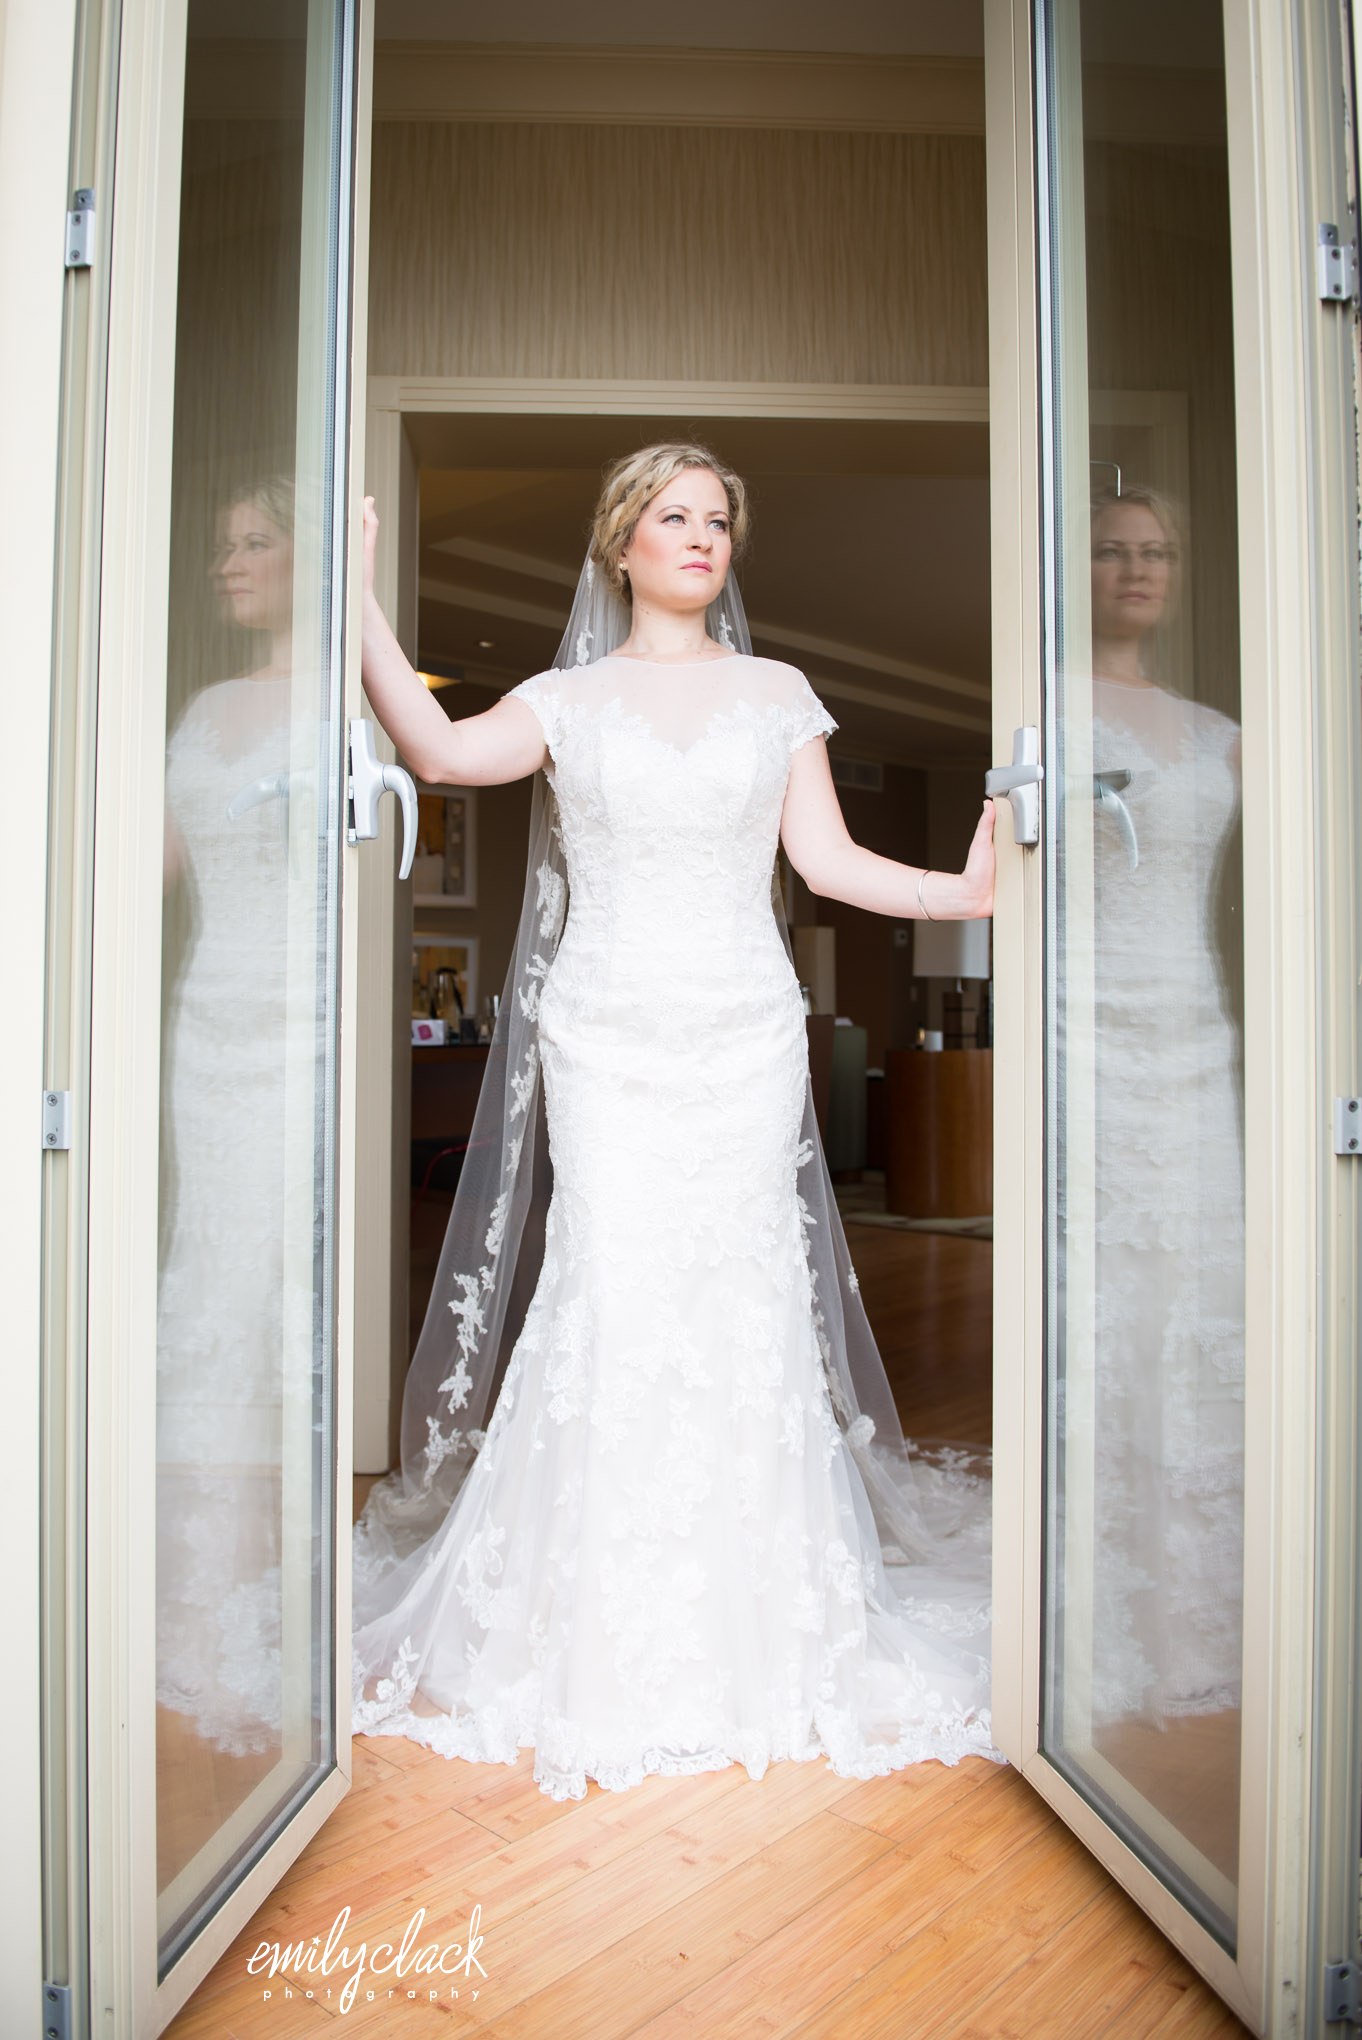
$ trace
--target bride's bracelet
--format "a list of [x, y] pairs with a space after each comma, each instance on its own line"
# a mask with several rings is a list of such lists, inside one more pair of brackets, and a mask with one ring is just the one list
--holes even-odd
[[923, 893], [923, 888], [926, 876], [930, 874], [928, 870], [923, 870], [920, 876], [917, 891], [917, 900], [923, 918], [930, 920], [935, 919], [926, 908]]

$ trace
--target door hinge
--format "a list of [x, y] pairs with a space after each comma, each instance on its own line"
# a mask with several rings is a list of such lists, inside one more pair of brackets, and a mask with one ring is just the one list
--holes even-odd
[[1356, 294], [1356, 252], [1353, 243], [1341, 243], [1337, 226], [1331, 223], [1320, 222], [1317, 231], [1317, 286], [1319, 298], [1324, 301], [1349, 302]]
[[1362, 2026], [1362, 1965], [1354, 1961], [1329, 1964], [1325, 1969], [1324, 2017], [1325, 2023], [1348, 2023]]
[[45, 1151], [70, 1150], [70, 1119], [71, 1091], [44, 1091], [42, 1107], [42, 1145]]
[[65, 262], [66, 269], [87, 268], [93, 265], [95, 244], [95, 194], [92, 188], [78, 188], [73, 195], [72, 206], [66, 216]]
[[42, 1989], [43, 2018], [42, 2023], [42, 2040], [71, 2040], [71, 1987], [44, 1982]]
[[1333, 1108], [1333, 1144], [1335, 1153], [1344, 1156], [1362, 1155], [1362, 1097], [1335, 1097]]

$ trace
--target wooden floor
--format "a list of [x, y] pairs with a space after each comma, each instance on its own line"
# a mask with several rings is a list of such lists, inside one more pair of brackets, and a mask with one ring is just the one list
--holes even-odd
[[883, 1358], [906, 1435], [922, 1439], [948, 1439], [988, 1446], [992, 1441], [992, 1247], [989, 1243], [957, 1237], [908, 1233], [848, 1223], [847, 1236], [863, 1300]]
[[[832, 1777], [823, 1762], [775, 1764], [756, 1782], [740, 1767], [610, 1794], [592, 1784], [583, 1802], [553, 1803], [534, 1787], [530, 1750], [512, 1767], [451, 1763], [399, 1738], [356, 1738], [353, 1790], [168, 2030], [175, 2040], [281, 2040], [333, 2030], [417, 2040], [475, 2032], [500, 2040], [904, 2040], [1227, 2040], [1246, 2031], [1014, 1772], [973, 1759], [951, 1769], [931, 1762], [866, 1784]], [[848, 1232], [862, 1288], [910, 1434], [988, 1442], [990, 1250], [985, 1243], [856, 1227]], [[367, 1977], [351, 2011], [338, 2005], [342, 1977], [250, 1977], [245, 1964], [262, 1944], [322, 1943], [347, 1905], [346, 1941], [398, 1944], [417, 1909], [426, 1909], [413, 1946], [465, 1944], [476, 1906], [483, 1977], [419, 1978]]]

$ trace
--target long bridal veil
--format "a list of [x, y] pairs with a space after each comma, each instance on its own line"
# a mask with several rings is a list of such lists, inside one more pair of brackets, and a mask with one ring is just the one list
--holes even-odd
[[[525, 889], [517, 935], [477, 1108], [426, 1316], [404, 1390], [400, 1467], [374, 1486], [355, 1532], [355, 1622], [360, 1625], [382, 1606], [381, 1583], [393, 1567], [438, 1531], [476, 1455], [539, 1276], [552, 1175], [539, 1065], [539, 996], [565, 924], [570, 891], [555, 794], [543, 771], [535, 774]], [[798, 1188], [813, 1290], [816, 1328], [832, 1405], [865, 1486], [883, 1559], [890, 1566], [964, 1569], [976, 1580], [987, 1563], [988, 1503], [983, 1454], [973, 1447], [928, 1449], [905, 1440], [887, 1375], [864, 1309], [824, 1157], [810, 1085], [806, 1080]], [[630, 615], [587, 558], [554, 668], [574, 668], [605, 657], [629, 635]], [[741, 599], [732, 574], [707, 614], [711, 637], [741, 653], [752, 650]], [[774, 869], [771, 907], [786, 947], [792, 950]], [[928, 1585], [923, 1574], [911, 1582], [916, 1596]]]

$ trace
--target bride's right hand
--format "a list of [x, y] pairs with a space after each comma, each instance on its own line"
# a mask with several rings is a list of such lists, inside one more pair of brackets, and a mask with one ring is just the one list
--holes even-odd
[[362, 592], [365, 597], [372, 597], [373, 591], [376, 548], [379, 524], [375, 508], [375, 499], [371, 496], [365, 496], [363, 506], [363, 549]]

